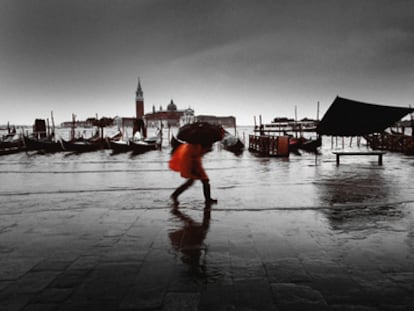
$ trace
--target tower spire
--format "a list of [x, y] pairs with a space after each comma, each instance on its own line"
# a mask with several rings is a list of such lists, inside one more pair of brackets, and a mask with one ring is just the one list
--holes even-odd
[[143, 100], [143, 93], [140, 81], [140, 79], [138, 76], [138, 84], [136, 94], [136, 100]]
[[135, 99], [136, 105], [136, 118], [139, 119], [143, 119], [144, 113], [144, 100], [143, 93], [140, 81], [140, 79], [138, 76], [138, 84], [136, 92], [136, 101]]

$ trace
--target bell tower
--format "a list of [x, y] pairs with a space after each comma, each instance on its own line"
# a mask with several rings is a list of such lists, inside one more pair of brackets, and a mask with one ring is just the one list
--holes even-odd
[[140, 82], [140, 78], [138, 76], [138, 84], [136, 92], [136, 118], [142, 120], [144, 115], [144, 100], [143, 93]]

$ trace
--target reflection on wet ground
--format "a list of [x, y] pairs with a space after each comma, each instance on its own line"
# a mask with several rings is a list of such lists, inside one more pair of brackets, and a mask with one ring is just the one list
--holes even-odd
[[177, 204], [170, 210], [176, 219], [180, 220], [181, 224], [181, 227], [169, 233], [169, 236], [173, 249], [179, 253], [179, 256], [182, 262], [190, 266], [192, 271], [203, 276], [206, 271], [206, 261], [207, 246], [204, 242], [209, 229], [210, 221], [211, 206], [206, 205], [203, 212], [202, 222], [195, 222], [191, 217], [180, 211], [179, 206]]
[[391, 187], [390, 182], [385, 179], [383, 169], [370, 168], [358, 171], [352, 170], [353, 171], [339, 169], [332, 172], [332, 175], [326, 176], [319, 176], [317, 191], [319, 194], [320, 200], [322, 204], [327, 203], [330, 205], [345, 203], [382, 202], [388, 199], [391, 191]]

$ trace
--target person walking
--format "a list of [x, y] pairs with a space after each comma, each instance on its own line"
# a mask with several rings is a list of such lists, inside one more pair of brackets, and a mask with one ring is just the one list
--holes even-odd
[[169, 168], [180, 173], [182, 177], [186, 178], [188, 179], [171, 194], [171, 198], [175, 204], [178, 204], [178, 196], [181, 194], [194, 184], [195, 180], [201, 180], [203, 187], [203, 192], [206, 204], [212, 204], [217, 203], [217, 200], [211, 198], [211, 193], [209, 179], [202, 165], [202, 156], [212, 150], [212, 144], [195, 144], [183, 143], [174, 152], [169, 162]]

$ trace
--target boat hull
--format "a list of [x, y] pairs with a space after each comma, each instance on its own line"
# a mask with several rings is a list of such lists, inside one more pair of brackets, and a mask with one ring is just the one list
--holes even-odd
[[147, 152], [153, 150], [157, 150], [158, 148], [158, 144], [154, 143], [149, 143], [141, 141], [137, 142], [131, 141], [130, 144], [131, 149], [134, 154], [139, 154]]
[[61, 152], [63, 150], [62, 146], [60, 142], [56, 142], [49, 140], [37, 140], [33, 138], [25, 136], [24, 137], [24, 145], [26, 150], [29, 151], [39, 151], [49, 153]]
[[81, 153], [97, 151], [100, 150], [105, 149], [105, 143], [101, 141], [93, 142], [88, 141], [72, 142], [62, 140], [62, 144], [63, 148], [65, 151], [69, 151], [77, 153]]

